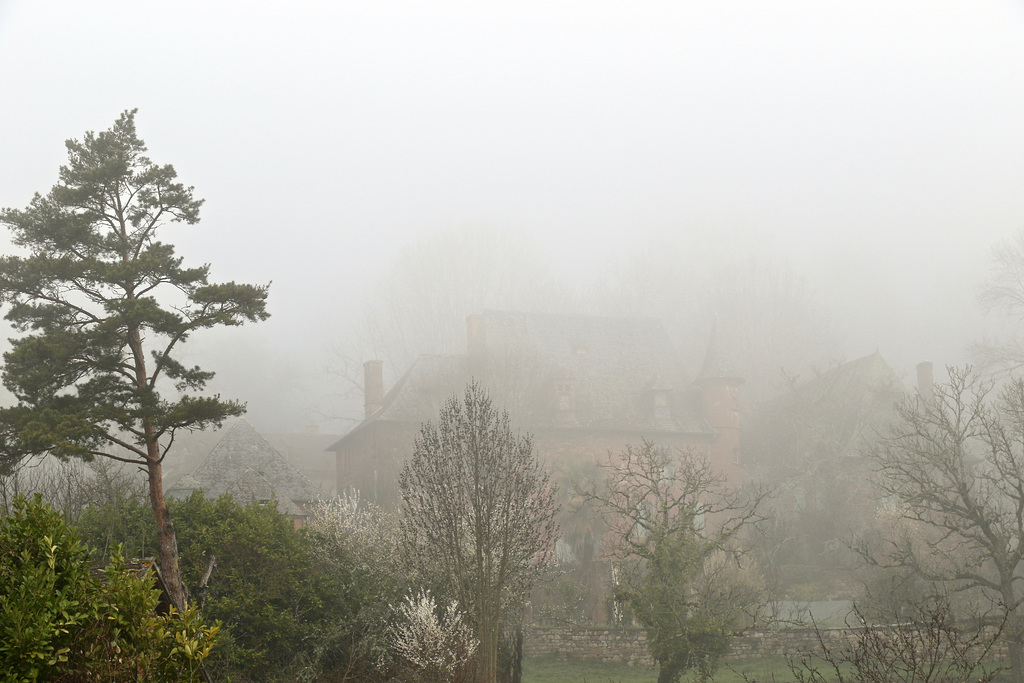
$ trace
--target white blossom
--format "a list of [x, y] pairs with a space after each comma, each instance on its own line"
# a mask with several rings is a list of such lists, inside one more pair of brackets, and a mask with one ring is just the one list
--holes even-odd
[[457, 677], [460, 671], [472, 658], [478, 648], [478, 640], [474, 637], [472, 628], [467, 622], [456, 601], [449, 602], [442, 615], [438, 617], [438, 607], [429, 590], [422, 590], [417, 594], [409, 594], [403, 603], [394, 609], [399, 618], [390, 629], [390, 643], [396, 653], [419, 671], [422, 680], [451, 681]]

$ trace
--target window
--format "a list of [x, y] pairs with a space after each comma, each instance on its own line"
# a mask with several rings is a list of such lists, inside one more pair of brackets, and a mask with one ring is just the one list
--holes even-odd
[[556, 401], [556, 407], [559, 412], [567, 412], [573, 410], [572, 399], [572, 381], [562, 380], [555, 383]]

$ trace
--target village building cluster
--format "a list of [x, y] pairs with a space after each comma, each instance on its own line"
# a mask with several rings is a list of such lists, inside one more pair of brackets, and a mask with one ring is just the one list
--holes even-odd
[[[800, 532], [796, 554], [812, 563], [842, 530], [868, 521], [872, 514], [869, 472], [862, 449], [865, 439], [889, 416], [893, 402], [908, 393], [900, 378], [878, 353], [836, 366], [794, 386], [747, 415], [743, 413], [743, 378], [713, 331], [702, 359], [681, 359], [661, 322], [653, 319], [554, 315], [488, 311], [468, 317], [465, 354], [419, 356], [391, 387], [385, 387], [382, 361], [372, 360], [364, 364], [364, 417], [345, 435], [318, 434], [314, 428], [303, 434], [262, 436], [243, 418], [227, 428], [212, 447], [208, 436], [184, 441], [186, 451], [208, 453], [197, 467], [174, 482], [167, 493], [183, 498], [200, 489], [211, 499], [228, 492], [241, 502], [274, 502], [302, 525], [314, 500], [351, 493], [393, 511], [398, 503], [397, 477], [422, 424], [435, 419], [442, 405], [472, 382], [481, 383], [521, 431], [531, 433], [536, 451], [562, 490], [563, 508], [572, 508], [572, 483], [595, 472], [596, 464], [628, 446], [650, 441], [684, 456], [703, 456], [728, 487], [737, 488], [751, 482], [768, 482], [774, 487], [773, 512]], [[596, 562], [600, 545], [599, 532], [562, 511], [566, 537], [558, 551], [562, 560]], [[930, 381], [930, 364], [921, 365], [922, 392]], [[606, 611], [595, 603], [589, 611], [593, 617]]]

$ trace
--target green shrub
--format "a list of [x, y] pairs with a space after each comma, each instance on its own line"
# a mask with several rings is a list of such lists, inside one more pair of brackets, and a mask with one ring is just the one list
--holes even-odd
[[[253, 681], [316, 681], [340, 671], [367, 681], [387, 655], [386, 640], [387, 626], [394, 616], [388, 604], [399, 602], [404, 585], [398, 583], [403, 568], [393, 555], [396, 544], [385, 520], [364, 510], [338, 510], [324, 503], [305, 529], [296, 530], [292, 516], [281, 512], [274, 502], [241, 504], [227, 494], [212, 502], [198, 491], [185, 500], [168, 500], [168, 508], [176, 527], [182, 575], [207, 618], [222, 621], [217, 647], [205, 665], [216, 680]], [[84, 537], [97, 544], [126, 541], [140, 554], [155, 554], [155, 538], [132, 518], [151, 514], [145, 505], [120, 498], [87, 509], [78, 521]], [[205, 591], [199, 588], [200, 579], [214, 557], [216, 562]]]
[[75, 634], [95, 622], [97, 615], [94, 597], [98, 591], [98, 581], [90, 577], [88, 563], [89, 553], [74, 529], [65, 524], [62, 516], [47, 505], [37, 495], [32, 502], [20, 496], [14, 501], [14, 513], [0, 521], [0, 667], [6, 681], [48, 680], [68, 661]]
[[119, 546], [114, 549], [103, 580], [90, 574], [89, 551], [73, 528], [37, 495], [31, 502], [23, 497], [15, 499], [13, 515], [0, 520], [0, 673], [2, 682], [66, 681], [199, 681], [201, 662], [209, 656], [218, 637], [218, 625], [207, 626], [193, 607], [180, 614], [172, 608], [166, 615], [155, 613], [161, 596], [151, 572], [140, 577], [127, 569]]

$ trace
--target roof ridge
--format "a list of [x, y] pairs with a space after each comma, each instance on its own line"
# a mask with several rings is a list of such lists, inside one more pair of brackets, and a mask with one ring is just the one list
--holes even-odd
[[229, 428], [199, 466], [181, 477], [171, 488], [202, 488], [210, 495], [218, 494], [229, 489], [247, 476], [257, 476], [270, 489], [294, 495], [298, 492], [306, 499], [318, 489], [301, 470], [287, 460], [253, 425], [243, 418], [239, 418]]

